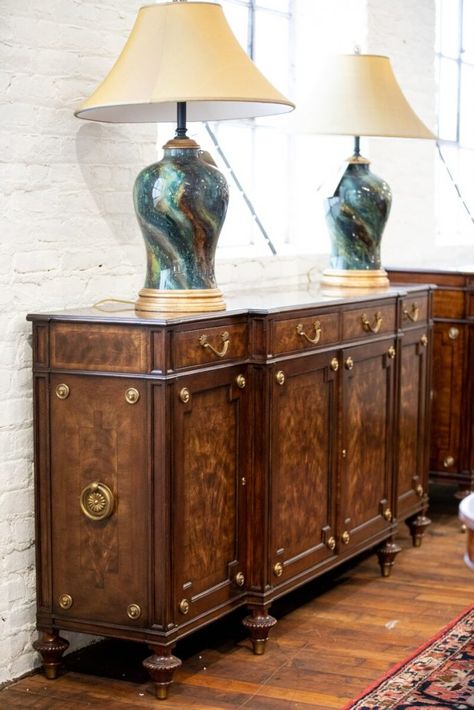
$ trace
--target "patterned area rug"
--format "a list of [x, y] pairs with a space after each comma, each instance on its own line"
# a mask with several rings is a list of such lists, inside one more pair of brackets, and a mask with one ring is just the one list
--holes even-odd
[[418, 708], [435, 708], [439, 710], [471, 710], [474, 706], [474, 606], [463, 613], [419, 649], [409, 658], [390, 670], [387, 674], [367, 689], [355, 700], [346, 705], [342, 710], [410, 710]]

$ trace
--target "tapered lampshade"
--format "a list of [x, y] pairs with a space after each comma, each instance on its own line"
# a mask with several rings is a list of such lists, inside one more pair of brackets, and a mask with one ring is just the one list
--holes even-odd
[[144, 6], [140, 9], [128, 40], [114, 66], [101, 84], [74, 114], [78, 117], [103, 122], [175, 122], [177, 102], [187, 102], [187, 120], [194, 121], [247, 118], [282, 113], [294, 109], [294, 104], [283, 96], [261, 73], [242, 48], [233, 34], [226, 20], [221, 6], [210, 2], [175, 2]]

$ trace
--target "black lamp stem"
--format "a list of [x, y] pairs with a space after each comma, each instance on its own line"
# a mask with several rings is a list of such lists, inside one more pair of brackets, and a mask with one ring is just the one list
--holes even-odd
[[180, 138], [187, 138], [186, 134], [187, 130], [186, 125], [186, 102], [177, 102], [177, 127], [175, 137], [179, 139]]
[[354, 156], [360, 157], [360, 137], [358, 136], [354, 136]]

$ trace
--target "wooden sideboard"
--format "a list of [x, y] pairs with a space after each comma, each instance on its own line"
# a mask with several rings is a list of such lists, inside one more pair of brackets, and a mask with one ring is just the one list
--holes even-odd
[[474, 490], [474, 270], [410, 269], [389, 269], [390, 280], [402, 283], [430, 283], [436, 285], [433, 297], [433, 361], [430, 475], [432, 480], [458, 484], [461, 495]]
[[363, 551], [376, 548], [383, 575], [388, 576], [400, 547], [393, 541], [399, 519], [408, 521], [415, 545], [419, 545], [427, 523], [427, 474], [431, 297], [430, 289], [421, 286], [344, 299], [308, 292], [271, 295], [256, 292], [246, 304], [233, 304], [225, 313], [146, 319], [127, 313], [105, 314], [95, 310], [28, 316], [33, 321], [38, 630], [42, 633], [34, 645], [42, 655], [46, 676], [54, 678], [67, 643], [59, 634], [60, 629], [140, 641], [149, 645], [153, 654], [144, 662], [160, 698], [165, 697], [174, 672], [182, 663], [171, 651], [180, 638], [243, 605], [249, 609], [244, 619], [256, 654], [263, 653], [270, 628], [276, 623], [268, 611], [272, 601]]

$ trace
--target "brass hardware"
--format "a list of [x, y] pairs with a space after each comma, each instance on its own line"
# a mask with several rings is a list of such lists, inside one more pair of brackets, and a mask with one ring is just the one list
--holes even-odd
[[128, 388], [125, 393], [125, 398], [126, 402], [130, 404], [134, 404], [138, 402], [140, 395], [139, 391], [135, 388], [131, 387], [133, 388]]
[[247, 480], [246, 482], [246, 477], [242, 477], [241, 480], [241, 484], [244, 488], [246, 486]]
[[339, 368], [339, 363], [337, 358], [335, 357], [331, 360], [330, 364], [330, 368], [334, 371], [336, 372]]
[[73, 604], [73, 600], [71, 595], [67, 594], [61, 594], [58, 599], [59, 606], [63, 609], [67, 610], [67, 609], [71, 608]]
[[425, 334], [421, 336], [420, 341], [421, 345], [423, 346], [427, 346], [428, 342], [428, 338], [426, 334]]
[[185, 387], [184, 387], [180, 390], [179, 395], [179, 397], [182, 402], [186, 404], [190, 401], [191, 394], [190, 393], [189, 389]]
[[235, 581], [236, 585], [240, 587], [244, 586], [245, 582], [245, 577], [243, 573], [242, 572], [238, 572], [235, 577]]
[[419, 319], [420, 310], [417, 304], [416, 303], [412, 303], [410, 311], [406, 309], [403, 310], [403, 315], [413, 322], [415, 322]]
[[378, 333], [381, 327], [383, 320], [382, 312], [378, 311], [375, 314], [373, 323], [371, 324], [366, 314], [362, 314], [361, 319], [361, 323], [364, 331], [367, 332]]
[[350, 540], [350, 534], [348, 531], [344, 531], [341, 536], [341, 539], [344, 544], [348, 544]]
[[448, 336], [451, 340], [455, 340], [458, 338], [459, 334], [459, 329], [455, 327], [451, 327], [448, 332]]
[[394, 346], [393, 345], [389, 347], [387, 352], [388, 356], [390, 359], [394, 359], [396, 355], [396, 350]]
[[349, 356], [346, 360], [345, 363], [345, 368], [348, 370], [352, 370], [354, 365], [354, 363], [352, 357]]
[[283, 572], [283, 564], [280, 562], [278, 562], [274, 564], [273, 569], [274, 574], [278, 577], [282, 576]]
[[204, 334], [199, 337], [199, 343], [203, 348], [208, 349], [214, 354], [218, 357], [223, 358], [226, 354], [228, 350], [230, 343], [230, 337], [228, 332], [224, 331], [220, 336], [223, 344], [222, 348], [220, 351], [214, 348], [208, 341], [208, 336]]
[[130, 619], [134, 620], [140, 618], [140, 617], [142, 613], [141, 607], [137, 604], [130, 604], [127, 608], [127, 615]]
[[417, 484], [414, 489], [416, 493], [419, 497], [422, 497], [424, 492], [424, 489], [422, 485], [421, 484]]
[[327, 547], [332, 551], [335, 549], [336, 545], [336, 541], [333, 535], [332, 537], [329, 537], [326, 543]]
[[285, 375], [283, 371], [281, 370], [279, 370], [276, 374], [275, 376], [276, 380], [279, 385], [283, 385], [285, 381]]
[[342, 449], [341, 454], [343, 459], [345, 459], [347, 456], [347, 451], [346, 449]]
[[390, 509], [388, 508], [386, 508], [383, 513], [383, 516], [385, 520], [390, 521], [392, 520], [392, 513]]
[[246, 385], [246, 380], [244, 376], [245, 375], [239, 374], [235, 379], [235, 381], [237, 385], [240, 389], [244, 389]]
[[454, 465], [454, 460], [453, 456], [449, 455], [444, 459], [443, 464], [445, 468], [448, 468]]
[[310, 343], [315, 345], [319, 343], [322, 331], [320, 321], [316, 320], [313, 325], [314, 331], [314, 336], [312, 337], [305, 333], [303, 324], [298, 324], [296, 328], [296, 332]]
[[181, 600], [179, 604], [179, 608], [180, 612], [184, 615], [188, 613], [190, 608], [190, 604], [188, 600], [184, 598], [184, 599]]
[[70, 389], [68, 385], [63, 383], [56, 386], [56, 395], [59, 399], [63, 400], [67, 399], [70, 393]]
[[85, 487], [80, 494], [80, 506], [83, 514], [91, 520], [98, 521], [106, 519], [112, 514], [114, 507], [114, 497], [110, 488], [105, 484], [98, 482], [93, 482]]

